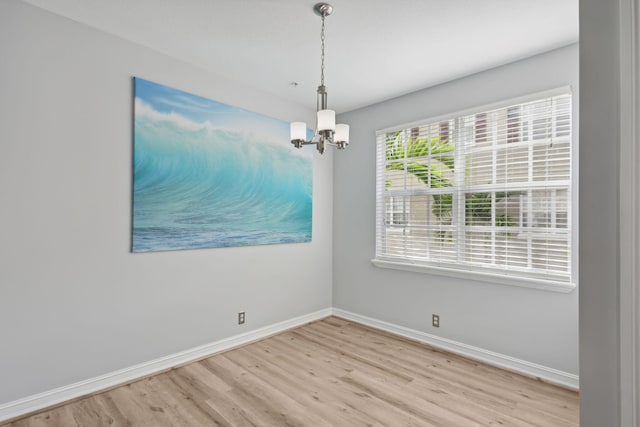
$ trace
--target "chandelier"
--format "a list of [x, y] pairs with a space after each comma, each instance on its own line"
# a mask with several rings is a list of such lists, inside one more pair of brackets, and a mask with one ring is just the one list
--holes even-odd
[[349, 124], [335, 124], [335, 111], [327, 108], [327, 91], [324, 82], [325, 37], [325, 18], [333, 12], [333, 7], [327, 3], [319, 3], [314, 6], [314, 12], [321, 17], [322, 22], [321, 29], [321, 79], [320, 84], [317, 89], [317, 108], [316, 127], [313, 138], [307, 142], [306, 138], [307, 130], [306, 123], [302, 122], [292, 122], [290, 126], [291, 136], [291, 142], [296, 148], [300, 148], [304, 145], [316, 145], [318, 151], [322, 154], [326, 145], [330, 145], [335, 146], [339, 149], [345, 149], [349, 142]]

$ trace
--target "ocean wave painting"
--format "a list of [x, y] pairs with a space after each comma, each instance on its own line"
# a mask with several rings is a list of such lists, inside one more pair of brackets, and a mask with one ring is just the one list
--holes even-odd
[[135, 77], [132, 252], [140, 252], [304, 242], [312, 241], [312, 150], [296, 150], [289, 142], [289, 123], [193, 95]]

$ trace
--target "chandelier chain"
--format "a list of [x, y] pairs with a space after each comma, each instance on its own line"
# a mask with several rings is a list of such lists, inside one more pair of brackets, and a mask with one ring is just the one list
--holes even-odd
[[322, 15], [321, 38], [321, 85], [324, 86], [324, 70], [325, 50], [325, 17], [326, 16]]

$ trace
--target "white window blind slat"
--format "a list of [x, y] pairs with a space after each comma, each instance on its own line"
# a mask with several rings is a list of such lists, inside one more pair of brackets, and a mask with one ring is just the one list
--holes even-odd
[[464, 270], [493, 271], [501, 275], [568, 282], [571, 278], [571, 94], [564, 93], [501, 108], [413, 124], [409, 127], [385, 130], [377, 132], [376, 215], [376, 259], [430, 266], [445, 266]]

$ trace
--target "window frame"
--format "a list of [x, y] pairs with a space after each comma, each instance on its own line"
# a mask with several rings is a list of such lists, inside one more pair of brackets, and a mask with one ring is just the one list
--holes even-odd
[[[568, 260], [570, 264], [569, 281], [557, 279], [562, 275], [543, 277], [537, 274], [531, 275], [524, 273], [512, 276], [508, 270], [501, 271], [494, 268], [487, 268], [485, 272], [482, 266], [471, 266], [442, 262], [414, 261], [407, 257], [387, 257], [378, 255], [378, 226], [385, 217], [386, 202], [379, 203], [380, 186], [385, 184], [378, 181], [380, 165], [376, 159], [376, 206], [375, 255], [371, 262], [377, 267], [439, 275], [515, 286], [567, 293], [577, 288], [578, 259], [577, 255], [578, 239], [578, 218], [577, 214], [578, 200], [578, 170], [577, 166], [578, 152], [577, 123], [577, 97], [569, 85], [557, 88], [529, 94], [434, 117], [381, 129], [376, 132], [376, 141], [379, 134], [418, 127], [472, 115], [481, 114], [498, 109], [502, 109], [560, 95], [571, 95], [570, 124], [569, 130], [571, 135], [569, 164], [570, 172], [568, 188], [570, 196], [567, 202], [567, 216], [565, 220], [571, 236], [567, 240], [569, 247]], [[523, 129], [519, 127], [513, 133], [510, 129], [508, 138], [522, 136]], [[519, 142], [508, 140], [510, 144]], [[375, 149], [379, 149], [377, 141]]]

